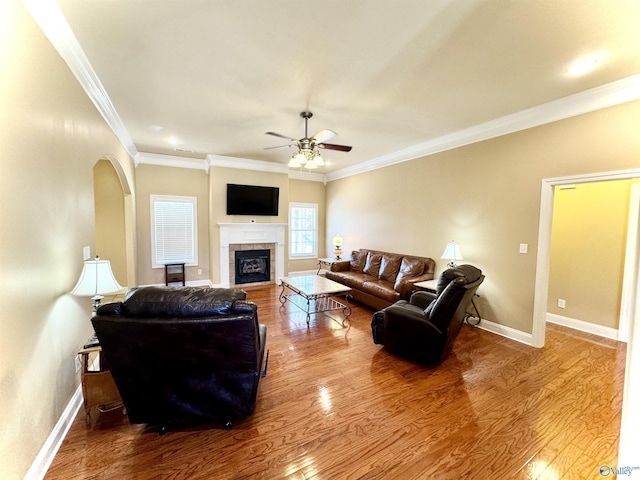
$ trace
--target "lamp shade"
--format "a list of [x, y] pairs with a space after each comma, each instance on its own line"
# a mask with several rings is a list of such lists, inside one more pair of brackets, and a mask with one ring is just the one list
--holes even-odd
[[71, 292], [71, 294], [81, 296], [89, 296], [93, 297], [122, 291], [124, 289], [116, 280], [111, 269], [109, 260], [101, 260], [98, 256], [94, 260], [90, 260], [85, 262], [79, 279], [76, 285]]
[[299, 165], [304, 165], [306, 164], [308, 160], [306, 155], [301, 151], [300, 151], [293, 156], [293, 157], [295, 160]]
[[343, 245], [343, 238], [339, 235], [337, 235], [333, 237], [332, 242], [334, 246], [339, 247]]
[[441, 258], [444, 259], [450, 260], [454, 262], [458, 260], [463, 260], [463, 258], [458, 244], [451, 240], [446, 246]]
[[297, 161], [296, 156], [295, 154], [290, 160], [288, 164], [288, 167], [293, 168], [297, 168], [301, 167], [301, 164]]

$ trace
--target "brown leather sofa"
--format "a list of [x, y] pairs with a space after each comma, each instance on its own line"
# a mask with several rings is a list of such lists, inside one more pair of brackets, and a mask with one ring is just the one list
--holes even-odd
[[355, 300], [380, 310], [402, 299], [408, 300], [411, 294], [415, 290], [414, 283], [434, 279], [435, 264], [434, 260], [430, 258], [391, 253], [365, 249], [352, 251], [350, 260], [342, 260], [333, 263], [330, 270], [325, 273], [327, 278], [352, 288], [351, 295]]

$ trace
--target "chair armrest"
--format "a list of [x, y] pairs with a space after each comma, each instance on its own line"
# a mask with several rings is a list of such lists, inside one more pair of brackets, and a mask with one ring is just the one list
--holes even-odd
[[416, 277], [402, 278], [399, 283], [396, 284], [395, 290], [400, 294], [400, 298], [404, 299], [408, 299], [412, 293], [415, 289], [414, 285], [415, 283], [433, 279], [433, 273], [428, 273]]
[[413, 305], [417, 306], [424, 310], [429, 304], [437, 298], [437, 296], [435, 293], [424, 291], [415, 291], [411, 296], [409, 302]]
[[350, 261], [348, 260], [339, 260], [341, 261], [336, 261], [331, 264], [330, 270], [335, 272], [344, 271], [349, 271], [350, 269]]

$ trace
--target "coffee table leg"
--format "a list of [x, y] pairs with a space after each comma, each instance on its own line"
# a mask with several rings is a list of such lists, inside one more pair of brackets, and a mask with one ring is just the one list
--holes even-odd
[[280, 302], [283, 304], [286, 302], [286, 296], [284, 295], [285, 287], [285, 282], [281, 283], [282, 290], [281, 291], [279, 297]]
[[311, 311], [310, 313], [311, 308], [310, 303], [311, 301], [309, 296], [305, 296], [307, 304], [306, 309], [306, 321], [308, 328], [310, 325], [310, 319]]
[[350, 322], [349, 318], [352, 312], [352, 311], [351, 307], [349, 303], [349, 299], [350, 295], [346, 294], [348, 295], [345, 295], [345, 301], [346, 305], [344, 306], [343, 311], [345, 318], [342, 323], [342, 326], [345, 327], [345, 322], [349, 320], [349, 322]]

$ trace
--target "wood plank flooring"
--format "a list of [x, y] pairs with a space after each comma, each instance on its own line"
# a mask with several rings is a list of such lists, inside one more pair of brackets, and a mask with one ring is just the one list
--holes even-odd
[[[142, 425], [129, 425], [119, 412], [100, 415], [87, 430], [83, 412], [78, 414], [45, 479], [314, 479], [601, 479], [599, 468], [604, 465], [616, 466], [617, 459], [626, 345], [549, 324], [545, 349], [535, 349], [465, 324], [448, 358], [438, 367], [424, 367], [393, 356], [371, 341], [371, 310], [355, 304], [350, 328], [345, 328], [324, 314], [313, 316], [308, 330], [304, 314], [290, 304], [282, 307], [278, 300], [279, 286], [247, 287], [249, 299], [259, 304], [259, 320], [268, 326], [269, 367], [267, 377], [262, 380], [255, 415], [226, 432], [219, 426], [207, 426], [160, 435]], [[341, 320], [341, 312], [329, 314]]]

